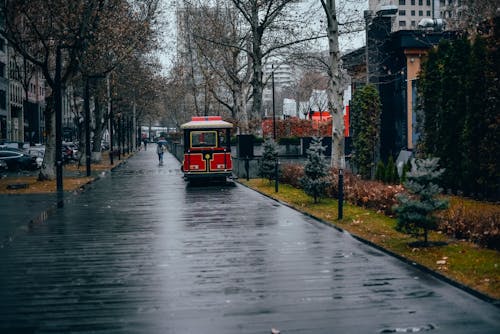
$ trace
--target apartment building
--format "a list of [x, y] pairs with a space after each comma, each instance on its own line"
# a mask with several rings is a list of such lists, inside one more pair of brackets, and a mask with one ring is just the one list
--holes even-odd
[[466, 11], [467, 7], [464, 0], [369, 0], [369, 10], [373, 13], [377, 13], [383, 6], [397, 6], [397, 11], [392, 26], [392, 31], [420, 29], [419, 23], [427, 21], [431, 19], [443, 19], [445, 24], [445, 29], [455, 29], [461, 26], [462, 22], [465, 18], [464, 12]]
[[8, 73], [7, 58], [8, 60], [6, 42], [4, 38], [0, 36], [0, 139], [7, 139], [7, 121], [8, 99], [8, 92], [9, 88]]
[[418, 29], [418, 24], [424, 19], [428, 19], [439, 18], [439, 0], [369, 0], [369, 10], [375, 13], [382, 9], [385, 6], [397, 6], [397, 12], [394, 20], [392, 24], [392, 31]]

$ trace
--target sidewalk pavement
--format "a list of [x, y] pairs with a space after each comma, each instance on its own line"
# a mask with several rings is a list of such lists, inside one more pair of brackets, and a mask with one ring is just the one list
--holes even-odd
[[[13, 193], [6, 194], [0, 192], [0, 248], [13, 241], [18, 234], [27, 232], [36, 224], [43, 224], [49, 215], [56, 210], [57, 199], [57, 195], [55, 191], [47, 193], [21, 193], [17, 194]], [[130, 155], [120, 160], [114, 158], [114, 164], [109, 166], [109, 169], [104, 170], [91, 167], [91, 171], [92, 183], [127, 161]], [[34, 171], [6, 172], [1, 175], [1, 179], [12, 179], [14, 184], [17, 178], [35, 176], [40, 172], [36, 170]], [[83, 165], [78, 169], [69, 168], [66, 164], [63, 169], [63, 176], [67, 178], [86, 177], [86, 166]], [[78, 191], [64, 191], [64, 199], [65, 203], [74, 200], [79, 193]]]

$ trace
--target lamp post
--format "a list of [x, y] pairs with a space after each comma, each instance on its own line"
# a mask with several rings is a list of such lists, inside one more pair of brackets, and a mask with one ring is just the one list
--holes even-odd
[[55, 117], [55, 145], [56, 153], [55, 151], [56, 167], [56, 179], [57, 201], [57, 207], [60, 208], [64, 207], [63, 178], [62, 144], [62, 97], [61, 74], [62, 59], [61, 52], [61, 48], [58, 46], [56, 50], [55, 82], [57, 86], [54, 91], [55, 102], [54, 100]]
[[345, 161], [345, 157], [342, 157], [339, 169], [339, 173], [338, 178], [339, 176], [338, 187], [338, 194], [339, 192], [338, 199], [338, 220], [344, 219], [343, 218], [343, 199], [344, 195], [343, 191], [344, 185], [344, 175]]
[[106, 78], [107, 90], [107, 99], [108, 97], [107, 105], [109, 117], [108, 123], [109, 133], [109, 151], [110, 165], [114, 165], [113, 156], [113, 143], [114, 145], [113, 138], [113, 117], [111, 100], [110, 83], [109, 73]]
[[[272, 63], [272, 105], [273, 125], [273, 138], [275, 142], [276, 143], [277, 143], [276, 138], [277, 140], [276, 127], [275, 106], [275, 91], [274, 70], [274, 66]], [[277, 154], [275, 162], [275, 192], [278, 192], [279, 188], [279, 183], [278, 176], [279, 178], [278, 161], [278, 151]]]
[[85, 96], [84, 100], [85, 116], [85, 142], [86, 164], [86, 175], [88, 178], [91, 174], [91, 156], [90, 133], [90, 106], [89, 102], [90, 96], [90, 82], [89, 84], [90, 79], [88, 76], [85, 80]]

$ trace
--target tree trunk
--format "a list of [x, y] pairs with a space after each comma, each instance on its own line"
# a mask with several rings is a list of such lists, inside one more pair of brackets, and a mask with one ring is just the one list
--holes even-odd
[[336, 14], [336, 9], [335, 0], [321, 0], [327, 16], [328, 25], [327, 26], [327, 32], [329, 47], [329, 61], [330, 65], [329, 72], [329, 83], [327, 92], [329, 103], [329, 107], [332, 114], [332, 148], [331, 165], [335, 168], [344, 168], [344, 131], [343, 108], [343, 89], [341, 85], [341, 80], [339, 68], [339, 62], [340, 56], [338, 38], [338, 22]]
[[53, 105], [54, 98], [53, 93], [51, 96], [47, 97], [46, 101], [45, 118], [45, 128], [46, 138], [44, 158], [42, 166], [40, 170], [38, 178], [40, 181], [47, 180], [54, 180], [56, 176], [55, 159], [55, 120], [54, 103]]
[[104, 113], [102, 108], [97, 97], [95, 97], [94, 108], [94, 123], [95, 125], [93, 131], [93, 139], [91, 155], [91, 161], [93, 162], [100, 163], [102, 159], [101, 150], [101, 143], [104, 130], [106, 123], [104, 119]]
[[252, 27], [252, 70], [253, 74], [252, 79], [253, 96], [252, 97], [253, 101], [252, 108], [252, 117], [262, 118], [262, 105], [263, 83], [263, 71], [262, 60], [263, 56], [262, 51], [262, 39], [263, 31], [260, 26], [258, 9], [255, 5], [252, 9], [251, 25]]

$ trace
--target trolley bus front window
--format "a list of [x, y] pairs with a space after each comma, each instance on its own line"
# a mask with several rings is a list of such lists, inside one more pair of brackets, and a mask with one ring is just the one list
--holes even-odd
[[190, 140], [191, 144], [191, 148], [215, 148], [218, 146], [217, 139], [217, 132], [215, 131], [192, 131]]

